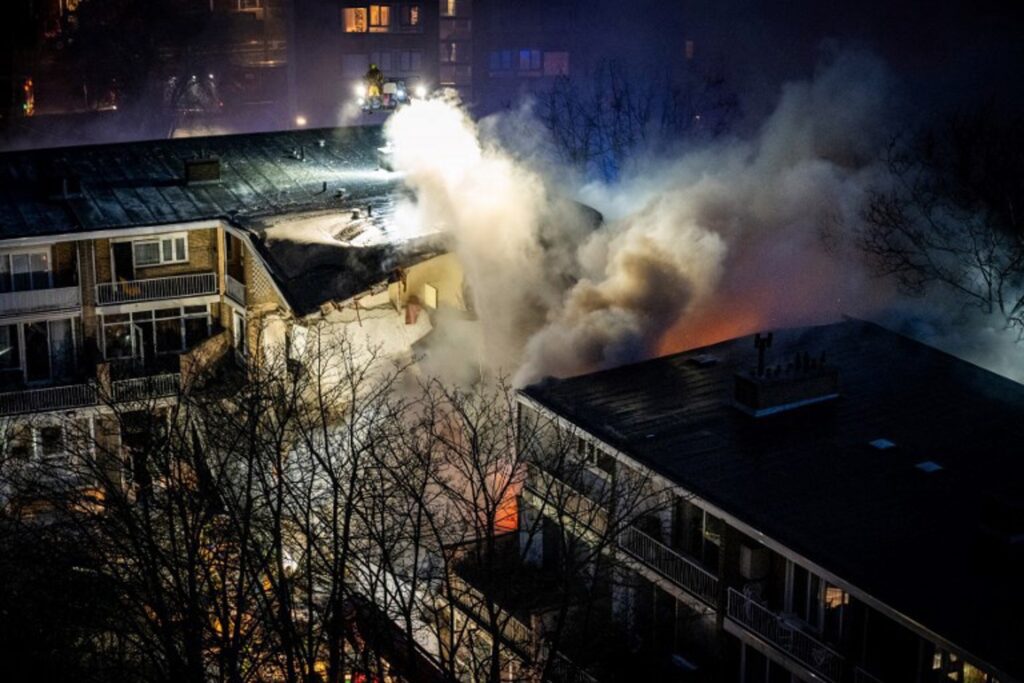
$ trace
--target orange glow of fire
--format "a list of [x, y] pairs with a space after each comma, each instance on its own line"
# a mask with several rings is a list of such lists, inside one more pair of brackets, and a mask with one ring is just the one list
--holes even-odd
[[518, 527], [518, 498], [521, 488], [521, 482], [517, 481], [512, 483], [504, 489], [504, 496], [498, 506], [495, 516], [495, 533], [501, 533], [515, 531]]
[[756, 310], [724, 306], [717, 306], [688, 314], [675, 323], [662, 337], [657, 344], [656, 355], [666, 355], [704, 346], [753, 333], [760, 330], [765, 322]]

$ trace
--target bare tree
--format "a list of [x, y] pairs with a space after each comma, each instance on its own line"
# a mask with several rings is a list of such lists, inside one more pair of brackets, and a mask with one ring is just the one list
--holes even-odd
[[949, 117], [932, 126], [894, 140], [888, 149], [885, 183], [869, 192], [863, 214], [865, 226], [861, 234], [861, 244], [881, 273], [893, 276], [908, 293], [921, 293], [932, 284], [947, 288], [968, 304], [1003, 318], [1008, 327], [1024, 335], [1024, 195], [1024, 136], [1021, 132], [1021, 121], [985, 108]]
[[659, 147], [697, 137], [715, 137], [728, 130], [736, 114], [737, 101], [721, 77], [693, 69], [677, 80], [662, 74], [657, 68], [631, 69], [619, 62], [607, 61], [598, 66], [588, 80], [572, 77], [561, 77], [541, 101], [540, 116], [549, 131], [560, 159], [588, 174], [593, 173], [606, 180], [617, 178], [635, 157], [652, 153]]

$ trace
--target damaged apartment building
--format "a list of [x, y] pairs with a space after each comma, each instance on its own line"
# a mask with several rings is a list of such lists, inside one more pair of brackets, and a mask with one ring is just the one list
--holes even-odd
[[[606, 552], [616, 570], [589, 606], [589, 623], [617, 624], [623, 636], [612, 647], [570, 650], [566, 653], [601, 679], [610, 673], [615, 680], [870, 683], [1005, 683], [1024, 680], [1024, 488], [1024, 463], [1019, 456], [1024, 427], [1024, 386], [871, 323], [848, 321], [737, 339], [696, 350], [579, 377], [543, 381], [520, 392], [521, 419], [539, 415], [570, 443], [567, 457], [581, 467], [534, 457], [521, 494], [519, 545], [524, 565], [558, 571], [566, 533], [588, 544], [605, 533], [611, 537]], [[629, 476], [642, 478], [653, 492], [650, 502], [628, 515], [612, 516], [623, 502]], [[509, 605], [522, 627], [544, 628], [543, 607]], [[584, 518], [596, 505], [604, 512]]]
[[174, 397], [196, 372], [221, 364], [244, 365], [282, 347], [294, 358], [301, 357], [307, 328], [321, 321], [335, 323], [387, 354], [407, 354], [429, 332], [438, 309], [465, 310], [461, 269], [435, 238], [410, 238], [393, 233], [392, 214], [402, 191], [395, 175], [379, 168], [380, 129], [353, 128], [247, 135], [33, 151], [0, 155], [0, 412], [7, 447], [40, 455], [61, 447], [58, 415], [72, 411], [91, 420], [112, 402]]

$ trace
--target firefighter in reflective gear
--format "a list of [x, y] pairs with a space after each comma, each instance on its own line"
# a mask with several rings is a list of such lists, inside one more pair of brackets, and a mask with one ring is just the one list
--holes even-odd
[[383, 74], [379, 69], [376, 64], [371, 64], [367, 73], [364, 79], [366, 86], [366, 95], [367, 99], [381, 96], [384, 82], [384, 78]]

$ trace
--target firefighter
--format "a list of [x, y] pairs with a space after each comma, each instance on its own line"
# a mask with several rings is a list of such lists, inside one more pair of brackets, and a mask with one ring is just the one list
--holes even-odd
[[367, 99], [381, 96], [384, 83], [384, 78], [383, 74], [379, 69], [376, 64], [370, 64], [369, 69], [364, 79], [366, 84], [366, 95]]

